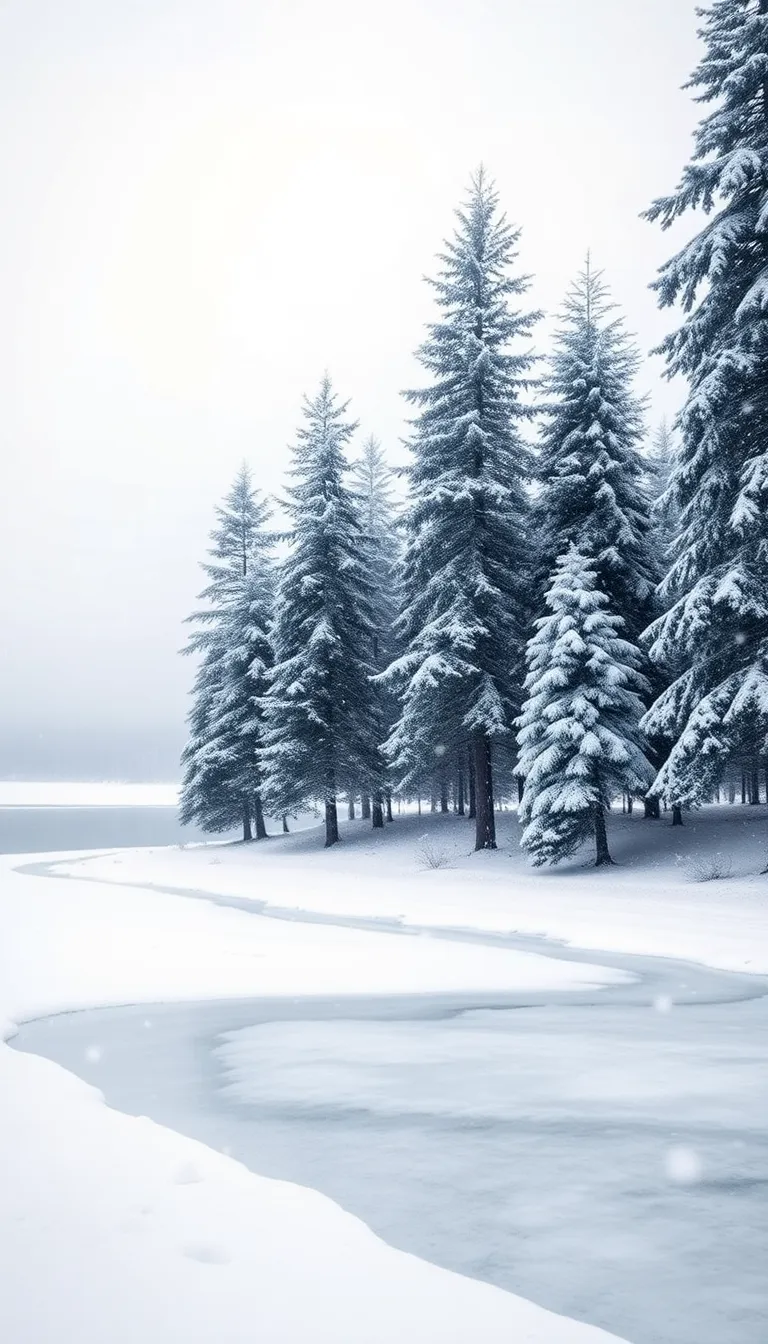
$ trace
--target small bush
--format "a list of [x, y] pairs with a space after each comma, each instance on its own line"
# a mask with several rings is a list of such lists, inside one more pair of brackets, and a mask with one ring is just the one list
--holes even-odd
[[694, 882], [700, 883], [727, 879], [733, 875], [733, 864], [730, 856], [717, 853], [711, 854], [691, 856], [688, 861], [686, 867], [689, 879]]
[[424, 841], [417, 852], [421, 868], [440, 869], [451, 866], [451, 856], [446, 848], [435, 846], [429, 839]]

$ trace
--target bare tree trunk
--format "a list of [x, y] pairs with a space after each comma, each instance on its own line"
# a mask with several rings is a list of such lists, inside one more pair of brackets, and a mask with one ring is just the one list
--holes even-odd
[[644, 799], [644, 819], [660, 819], [660, 805], [658, 797], [646, 796]]
[[326, 834], [325, 847], [329, 847], [338, 842], [339, 840], [338, 820], [336, 798], [334, 796], [325, 800], [325, 830]]
[[392, 806], [392, 796], [391, 791], [387, 790], [385, 794], [385, 818], [386, 822], [391, 823], [393, 822]]
[[441, 777], [440, 786], [440, 812], [443, 814], [447, 814], [449, 810], [448, 788], [447, 781], [444, 772]]
[[516, 777], [517, 787], [517, 798], [518, 804], [522, 803], [524, 793], [525, 779], [523, 776], [518, 774]]
[[430, 813], [437, 813], [437, 797], [433, 786], [430, 798]]
[[[733, 804], [735, 802], [736, 790], [736, 785], [733, 779], [729, 781], [728, 788], [728, 800], [729, 804]], [[767, 772], [767, 785], [768, 783], [768, 770]]]
[[349, 795], [348, 802], [348, 820], [355, 820], [355, 800], [353, 795]]
[[470, 747], [468, 770], [468, 803], [469, 801], [468, 815], [469, 819], [476, 819], [476, 786], [473, 753]]
[[495, 849], [496, 845], [491, 748], [490, 740], [484, 735], [478, 734], [473, 740], [473, 757], [474, 761], [476, 822], [475, 850], [488, 849]]
[[596, 857], [595, 866], [605, 866], [614, 865], [608, 847], [605, 817], [605, 810], [601, 802], [594, 807], [594, 831], [596, 847]]
[[361, 798], [361, 816], [363, 820], [371, 820], [371, 802], [370, 795], [364, 793]]
[[250, 801], [247, 797], [243, 797], [242, 802], [242, 816], [243, 842], [249, 842], [252, 840], [251, 817]]
[[260, 796], [257, 792], [254, 797], [254, 811], [255, 821], [256, 839], [261, 840], [268, 837], [264, 819], [262, 801]]
[[373, 794], [372, 807], [372, 828], [377, 829], [383, 829], [384, 825], [384, 820], [381, 793]]
[[420, 817], [422, 813], [421, 798], [419, 795], [417, 802], [417, 812]]
[[682, 811], [682, 807], [678, 804], [673, 804], [672, 809], [672, 826], [683, 826]]
[[287, 815], [283, 814], [282, 819], [282, 830], [285, 834], [289, 833], [288, 819]]
[[629, 816], [633, 815], [634, 799], [633, 795], [629, 794], [627, 796], [627, 812]]
[[743, 806], [747, 801], [747, 792], [746, 773], [744, 769], [742, 769], [741, 780], [741, 802]]
[[760, 790], [759, 767], [756, 762], [752, 770], [750, 792], [750, 805], [758, 805], [760, 801]]
[[465, 814], [465, 789], [464, 770], [461, 762], [458, 767], [457, 782], [457, 814], [463, 817]]

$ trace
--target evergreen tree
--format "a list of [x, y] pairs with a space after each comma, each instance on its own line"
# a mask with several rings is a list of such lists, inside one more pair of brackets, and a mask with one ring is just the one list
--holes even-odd
[[588, 256], [586, 266], [566, 297], [545, 384], [546, 418], [541, 442], [539, 472], [542, 487], [536, 510], [543, 582], [552, 572], [557, 558], [572, 543], [595, 559], [600, 589], [608, 595], [610, 612], [621, 617], [631, 638], [637, 638], [651, 616], [651, 600], [656, 580], [649, 544], [649, 503], [640, 444], [643, 432], [642, 407], [631, 386], [639, 363], [637, 351], [626, 335], [622, 318], [615, 316], [601, 272], [592, 270]]
[[193, 706], [189, 717], [190, 737], [182, 757], [183, 771], [180, 812], [182, 823], [196, 822], [206, 831], [222, 832], [242, 823], [244, 840], [251, 840], [254, 823], [257, 839], [266, 837], [263, 813], [261, 765], [262, 727], [261, 698], [265, 692], [271, 656], [269, 632], [273, 594], [273, 575], [269, 552], [273, 537], [264, 530], [270, 511], [253, 485], [249, 469], [244, 463], [223, 505], [217, 509], [218, 524], [212, 534], [211, 560], [202, 565], [209, 582], [199, 598], [208, 605], [187, 619], [197, 626], [184, 652], [201, 654], [193, 692]]
[[528, 286], [527, 277], [511, 273], [519, 234], [499, 212], [497, 193], [481, 169], [473, 181], [466, 206], [457, 211], [458, 226], [440, 258], [441, 270], [432, 284], [440, 312], [417, 356], [432, 380], [427, 388], [406, 394], [419, 413], [413, 424], [410, 504], [405, 519], [406, 543], [402, 574], [404, 609], [397, 627], [404, 651], [387, 673], [402, 699], [401, 714], [387, 745], [401, 788], [408, 791], [434, 776], [436, 765], [470, 745], [474, 768], [477, 848], [495, 848], [491, 746], [508, 739], [518, 706], [517, 691], [524, 639], [528, 559], [526, 479], [531, 473], [530, 457], [518, 431], [525, 411], [520, 398], [533, 357], [517, 344], [529, 335], [535, 316], [512, 305]]
[[[397, 513], [394, 498], [393, 473], [388, 466], [380, 442], [371, 435], [364, 444], [360, 458], [353, 463], [351, 476], [364, 534], [368, 577], [371, 581], [375, 621], [373, 663], [379, 674], [389, 665], [396, 653], [394, 627], [397, 616], [397, 576], [399, 556], [397, 529]], [[396, 701], [383, 682], [378, 677], [374, 685], [376, 706], [379, 722], [379, 741], [383, 742], [391, 730], [397, 712]], [[375, 795], [373, 800], [372, 817], [374, 827], [383, 827], [385, 803], [388, 820], [392, 820], [390, 791], [387, 787], [385, 799]], [[363, 815], [367, 816], [371, 811], [369, 794], [363, 794]]]
[[361, 789], [377, 796], [382, 789], [383, 765], [378, 745], [380, 728], [374, 687], [376, 626], [375, 587], [368, 570], [365, 535], [354, 496], [342, 480], [347, 469], [344, 450], [356, 426], [346, 419], [346, 405], [339, 404], [326, 375], [315, 398], [304, 402], [304, 423], [298, 433], [286, 506], [292, 521], [289, 552], [280, 573], [273, 638], [275, 662], [265, 703], [265, 763], [268, 796], [276, 813], [291, 813], [314, 798], [324, 800], [327, 846], [338, 841], [337, 794]]
[[655, 284], [661, 307], [681, 302], [684, 321], [663, 343], [669, 376], [683, 375], [689, 393], [679, 420], [680, 441], [670, 491], [680, 514], [679, 534], [661, 592], [668, 609], [649, 630], [652, 658], [680, 670], [673, 683], [659, 698], [645, 720], [647, 731], [665, 735], [675, 744], [655, 786], [671, 805], [698, 804], [709, 797], [729, 757], [764, 749], [768, 725], [768, 275], [768, 0], [717, 0], [702, 12], [705, 53], [691, 80], [700, 101], [713, 106], [697, 127], [693, 157], [673, 195], [656, 200], [647, 215], [667, 228], [688, 211], [700, 208], [709, 218], [694, 238], [662, 268]]
[[560, 557], [546, 596], [548, 614], [538, 620], [527, 650], [528, 673], [524, 684], [529, 694], [519, 719], [520, 772], [526, 780], [519, 814], [524, 827], [520, 842], [537, 864], [554, 863], [570, 855], [592, 836], [596, 846], [596, 866], [612, 863], [607, 842], [605, 813], [615, 795], [646, 790], [655, 772], [643, 753], [639, 725], [646, 681], [639, 671], [641, 657], [635, 645], [620, 637], [623, 619], [608, 611], [609, 599], [600, 589], [597, 565], [573, 548]]

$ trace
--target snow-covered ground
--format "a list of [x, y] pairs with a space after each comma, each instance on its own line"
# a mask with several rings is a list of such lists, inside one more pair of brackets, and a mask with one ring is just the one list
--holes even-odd
[[[768, 972], [768, 877], [759, 875], [768, 860], [768, 819], [765, 808], [722, 805], [687, 816], [684, 828], [671, 828], [669, 820], [647, 821], [640, 816], [611, 818], [610, 839], [617, 867], [595, 871], [587, 857], [553, 870], [533, 871], [518, 848], [516, 819], [509, 813], [499, 818], [500, 849], [494, 853], [471, 854], [471, 824], [450, 816], [404, 816], [382, 832], [372, 832], [367, 822], [344, 823], [344, 843], [324, 852], [319, 828], [247, 847], [236, 845], [129, 851], [67, 865], [66, 871], [101, 877], [110, 881], [167, 884], [311, 911], [357, 917], [381, 917], [423, 927], [459, 926], [483, 931], [542, 935], [584, 948], [680, 958], [726, 969], [756, 973]], [[716, 880], [704, 880], [713, 872], [721, 874]]]
[[[130, 1118], [107, 1108], [96, 1091], [44, 1059], [0, 1047], [0, 1151], [2, 1164], [0, 1337], [9, 1344], [53, 1344], [65, 1338], [83, 1344], [166, 1344], [170, 1338], [198, 1344], [261, 1340], [274, 1344], [429, 1344], [510, 1344], [594, 1344], [611, 1336], [538, 1308], [506, 1292], [437, 1268], [386, 1246], [358, 1221], [315, 1192], [257, 1176], [226, 1156], [142, 1118]], [[614, 981], [617, 973], [493, 947], [471, 947], [388, 934], [283, 924], [173, 895], [16, 873], [6, 857], [0, 871], [0, 1020], [12, 1021], [85, 1005], [239, 995], [576, 988]], [[123, 856], [90, 860], [110, 877], [136, 877]], [[195, 857], [229, 879], [229, 867], [206, 848]], [[176, 851], [177, 883], [186, 879], [188, 854]], [[169, 862], [150, 853], [143, 862]]]
[[75, 807], [79, 808], [108, 807], [175, 807], [178, 803], [179, 787], [175, 784], [155, 784], [108, 782], [46, 782], [0, 781], [0, 807]]

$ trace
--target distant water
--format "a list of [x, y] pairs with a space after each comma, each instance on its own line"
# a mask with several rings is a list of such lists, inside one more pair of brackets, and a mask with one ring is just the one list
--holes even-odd
[[216, 839], [192, 827], [181, 826], [174, 807], [103, 807], [89, 808], [52, 806], [44, 807], [17, 807], [0, 807], [0, 853], [30, 853], [71, 850], [169, 845]]

